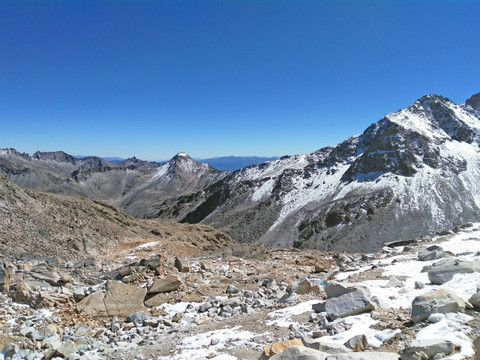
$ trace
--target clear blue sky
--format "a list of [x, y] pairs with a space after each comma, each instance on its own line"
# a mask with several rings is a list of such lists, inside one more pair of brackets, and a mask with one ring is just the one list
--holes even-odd
[[200, 158], [228, 155], [281, 155], [312, 152], [326, 145], [333, 145], [352, 135], [359, 133], [386, 114], [407, 106], [424, 94], [437, 93], [460, 103], [480, 90], [480, 1], [392, 1], [323, 1], [237, 0], [169, 1], [74, 1], [0, 1], [0, 148], [11, 147], [24, 152], [63, 150], [71, 154], [130, 157], [135, 156], [148, 160], [167, 159], [182, 150]]

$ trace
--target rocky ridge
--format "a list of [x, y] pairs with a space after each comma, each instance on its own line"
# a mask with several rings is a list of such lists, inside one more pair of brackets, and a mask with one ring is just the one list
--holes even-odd
[[221, 179], [227, 173], [215, 169], [207, 164], [200, 163], [192, 159], [185, 153], [179, 153], [166, 163], [162, 164], [140, 160], [134, 157], [118, 163], [113, 163], [97, 157], [76, 158], [63, 152], [37, 152], [31, 156], [27, 154], [18, 152], [14, 149], [2, 149], [0, 153], [0, 172], [18, 185], [27, 188], [67, 195], [81, 196], [108, 203], [138, 218], [156, 218], [159, 210], [159, 205], [165, 201], [171, 201], [179, 196], [198, 191]]

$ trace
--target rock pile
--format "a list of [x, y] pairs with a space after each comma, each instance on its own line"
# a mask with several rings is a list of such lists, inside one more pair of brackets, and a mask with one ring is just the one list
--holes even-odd
[[[480, 289], [463, 299], [450, 289], [441, 288], [428, 278], [442, 278], [442, 286], [450, 284], [448, 278], [478, 274], [475, 253], [469, 260], [444, 250], [438, 244], [421, 249], [423, 242], [389, 248], [376, 255], [344, 254], [326, 254], [310, 250], [267, 250], [253, 258], [235, 256], [231, 250], [200, 253], [194, 256], [176, 256], [154, 253], [147, 257], [117, 261], [88, 258], [67, 262], [51, 257], [22, 257], [13, 262], [3, 261], [0, 267], [0, 282], [3, 292], [0, 296], [0, 359], [151, 359], [213, 359], [228, 355], [241, 359], [389, 359], [418, 360], [468, 352], [468, 343], [461, 345], [455, 340], [446, 339], [440, 340], [418, 335], [433, 325], [464, 327], [466, 320], [472, 322], [470, 333], [465, 330], [464, 338], [479, 336], [480, 324], [473, 319], [478, 318]], [[410, 279], [406, 275], [387, 273], [389, 267], [407, 268], [410, 260], [421, 261], [420, 270], [424, 265], [424, 278]], [[399, 297], [416, 294], [410, 297], [408, 307], [392, 307]], [[456, 322], [455, 317], [465, 319], [464, 323]], [[478, 348], [478, 341], [469, 345]], [[373, 286], [377, 281], [383, 285]]]

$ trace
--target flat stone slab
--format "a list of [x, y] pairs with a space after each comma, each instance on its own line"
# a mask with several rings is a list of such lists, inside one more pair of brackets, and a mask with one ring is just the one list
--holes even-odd
[[134, 285], [130, 285], [115, 281], [107, 281], [107, 290], [105, 293], [102, 291], [98, 291], [86, 297], [77, 304], [77, 308], [89, 315], [98, 317], [115, 316], [126, 317], [136, 312], [143, 311], [148, 311], [144, 304], [144, 300], [147, 292], [147, 288], [138, 288]]

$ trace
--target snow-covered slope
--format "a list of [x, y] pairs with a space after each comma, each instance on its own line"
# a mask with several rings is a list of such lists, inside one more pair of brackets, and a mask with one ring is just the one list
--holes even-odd
[[222, 228], [237, 240], [248, 242], [261, 241], [271, 245], [309, 247], [335, 250], [368, 251], [377, 249], [385, 242], [430, 234], [469, 221], [478, 219], [480, 215], [480, 122], [478, 93], [460, 106], [443, 97], [434, 95], [424, 96], [404, 110], [389, 114], [359, 135], [351, 137], [335, 147], [327, 147], [311, 154], [291, 156], [236, 171], [223, 180], [196, 194], [181, 199], [182, 208], [173, 203], [164, 214], [176, 214], [176, 218], [188, 222], [203, 222]]

